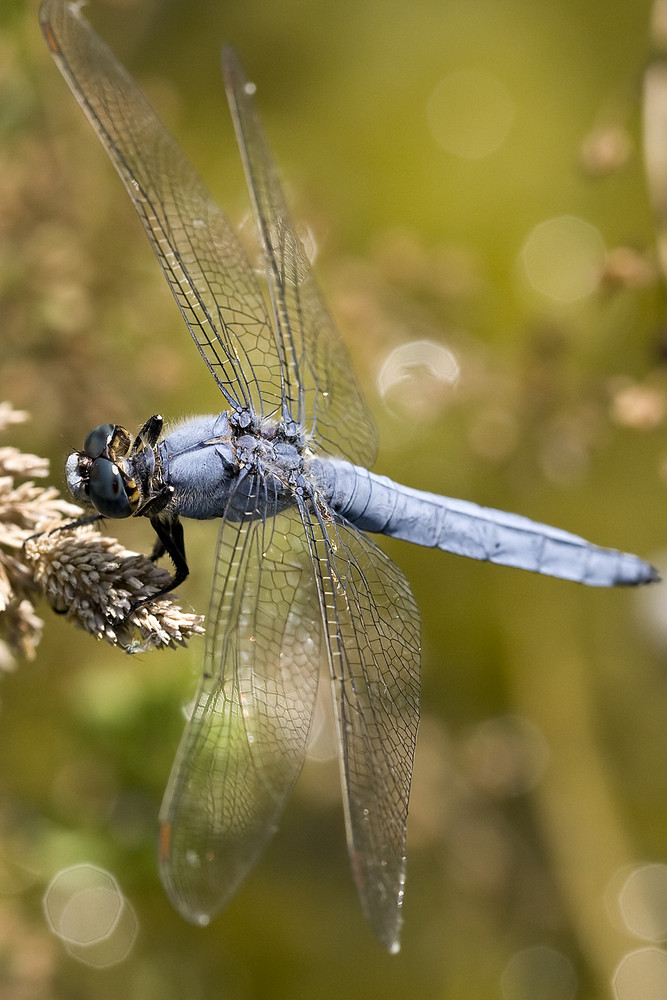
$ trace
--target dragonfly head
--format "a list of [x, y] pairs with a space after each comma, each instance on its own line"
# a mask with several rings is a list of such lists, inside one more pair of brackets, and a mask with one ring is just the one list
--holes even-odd
[[137, 483], [130, 473], [127, 458], [131, 449], [132, 440], [127, 430], [121, 426], [108, 423], [96, 427], [87, 435], [82, 451], [71, 453], [66, 463], [66, 475], [68, 486], [75, 500], [88, 506], [92, 506], [103, 516], [109, 518], [124, 518], [132, 515], [139, 505], [140, 493]]

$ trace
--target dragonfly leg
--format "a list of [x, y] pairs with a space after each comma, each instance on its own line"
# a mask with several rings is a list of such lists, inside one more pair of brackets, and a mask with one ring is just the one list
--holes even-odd
[[27, 542], [33, 539], [51, 535], [70, 530], [79, 527], [94, 523], [104, 519], [103, 515], [99, 513], [85, 515], [76, 519], [57, 526], [46, 531], [38, 532], [29, 536], [24, 540], [23, 544], [24, 548]]
[[163, 541], [157, 536], [149, 559], [153, 562], [157, 562], [157, 560], [163, 556], [167, 551], [166, 547]]
[[158, 518], [151, 518], [151, 523], [156, 533], [157, 537], [151, 558], [156, 558], [165, 553], [170, 557], [174, 565], [175, 572], [169, 584], [153, 595], [139, 603], [143, 604], [160, 597], [174, 589], [188, 577], [189, 571], [185, 550], [183, 527], [178, 517], [173, 517], [166, 521]]
[[180, 521], [176, 516], [167, 520], [156, 518], [151, 518], [151, 524], [156, 533], [157, 537], [150, 559], [154, 561], [165, 553], [171, 558], [175, 568], [175, 572], [168, 584], [154, 593], [132, 604], [123, 621], [127, 621], [138, 609], [159, 599], [179, 586], [189, 576], [189, 568], [185, 553], [183, 527]]
[[162, 431], [163, 425], [163, 419], [161, 415], [152, 415], [145, 423], [136, 437], [132, 446], [133, 452], [146, 448], [154, 448]]

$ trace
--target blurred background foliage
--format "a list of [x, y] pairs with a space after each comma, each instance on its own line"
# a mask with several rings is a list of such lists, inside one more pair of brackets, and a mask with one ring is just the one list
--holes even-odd
[[[667, 995], [665, 894], [667, 762], [667, 634], [664, 591], [601, 592], [386, 542], [411, 582], [423, 616], [423, 711], [409, 827], [409, 864], [402, 952], [385, 956], [363, 921], [346, 858], [336, 764], [309, 760], [271, 848], [229, 908], [204, 931], [187, 925], [168, 907], [155, 867], [155, 820], [182, 724], [181, 706], [193, 692], [202, 648], [132, 659], [100, 646], [50, 613], [36, 660], [4, 675], [0, 688], [0, 988], [3, 998], [306, 998], [403, 997], [526, 1000], [607, 997], [613, 985], [621, 1000]], [[95, 0], [86, 13], [142, 85], [233, 221], [243, 223], [248, 207], [219, 72], [220, 45], [234, 43], [258, 89], [260, 109], [298, 219], [307, 224], [318, 273], [381, 431], [377, 470], [419, 487], [516, 511], [660, 561], [667, 483], [665, 298], [642, 154], [642, 76], [659, 42], [661, 10], [647, 2], [554, 0], [312, 1], [296, 0]], [[53, 483], [63, 487], [63, 456], [97, 423], [111, 419], [135, 428], [154, 411], [171, 417], [219, 407], [219, 399], [190, 342], [126, 195], [46, 50], [37, 25], [37, 3], [5, 0], [0, 9], [0, 395], [33, 415], [10, 442], [51, 459]], [[112, 872], [136, 915], [138, 934], [125, 960], [104, 969], [92, 949], [73, 958], [51, 933], [41, 898], [56, 872], [86, 862]], [[181, 597], [205, 611], [215, 526], [187, 526], [191, 576]], [[123, 524], [122, 540], [145, 551], [152, 543], [147, 524]], [[667, 141], [658, 121], [645, 121], [659, 150]]]

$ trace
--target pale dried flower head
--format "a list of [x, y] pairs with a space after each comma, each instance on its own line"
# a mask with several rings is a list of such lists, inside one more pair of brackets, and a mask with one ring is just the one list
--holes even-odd
[[[33, 658], [44, 624], [35, 611], [34, 600], [42, 595], [53, 609], [96, 637], [131, 652], [183, 645], [193, 635], [203, 633], [203, 616], [185, 613], [169, 594], [130, 612], [135, 604], [166, 586], [170, 578], [168, 571], [155, 565], [147, 556], [126, 549], [117, 540], [102, 535], [95, 524], [75, 523], [87, 512], [62, 498], [56, 488], [36, 486], [32, 479], [48, 475], [48, 461], [10, 447], [0, 447], [0, 637], [0, 670], [12, 666], [14, 656]], [[28, 418], [26, 414], [0, 402], [0, 432]]]

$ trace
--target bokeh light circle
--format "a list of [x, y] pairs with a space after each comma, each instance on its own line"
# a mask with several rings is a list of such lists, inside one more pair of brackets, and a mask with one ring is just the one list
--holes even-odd
[[565, 215], [543, 221], [534, 227], [523, 245], [521, 258], [526, 276], [531, 286], [542, 295], [553, 301], [566, 303], [576, 301], [589, 295], [597, 288], [604, 270], [607, 255], [604, 242], [598, 230], [585, 220], [571, 215]]
[[64, 944], [71, 955], [86, 964], [101, 968], [117, 964], [125, 959], [131, 951], [138, 931], [138, 920], [133, 909], [123, 894], [114, 876], [105, 870], [90, 864], [81, 864], [60, 870], [51, 881], [43, 896], [43, 908], [50, 929]]
[[548, 946], [539, 945], [516, 952], [507, 964], [501, 977], [502, 1000], [571, 1000], [575, 996], [577, 989], [577, 978], [570, 960], [562, 953]]
[[515, 113], [514, 104], [503, 82], [488, 72], [476, 69], [468, 69], [451, 73], [441, 79], [432, 92], [427, 105], [427, 119], [432, 137], [441, 148], [463, 159], [476, 160], [488, 156], [501, 147], [509, 132]]
[[613, 977], [613, 988], [615, 1000], [663, 1000], [667, 995], [667, 951], [654, 947], [647, 947], [628, 953], [619, 964]]

